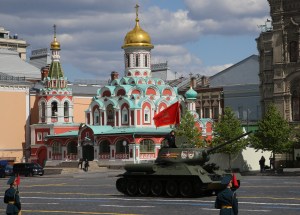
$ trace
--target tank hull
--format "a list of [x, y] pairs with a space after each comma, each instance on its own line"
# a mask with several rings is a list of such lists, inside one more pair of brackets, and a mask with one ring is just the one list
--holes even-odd
[[[119, 175], [116, 184], [117, 191], [129, 196], [149, 196], [188, 197], [194, 197], [208, 195], [212, 195], [217, 193], [225, 187], [221, 183], [222, 178], [226, 175], [231, 174], [224, 171], [218, 170], [215, 172], [209, 171], [211, 172], [206, 171], [201, 165], [190, 165], [183, 163], [177, 163], [176, 165], [172, 164], [137, 164], [126, 166], [125, 165], [126, 173]], [[240, 174], [236, 174], [239, 183], [240, 180]]]

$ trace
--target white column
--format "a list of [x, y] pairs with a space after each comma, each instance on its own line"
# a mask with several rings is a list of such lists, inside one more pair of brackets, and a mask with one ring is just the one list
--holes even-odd
[[[110, 160], [115, 160], [116, 150], [116, 149], [115, 145], [110, 145]], [[113, 153], [114, 150], [114, 155]]]
[[66, 146], [62, 146], [62, 160], [67, 160], [67, 147]]

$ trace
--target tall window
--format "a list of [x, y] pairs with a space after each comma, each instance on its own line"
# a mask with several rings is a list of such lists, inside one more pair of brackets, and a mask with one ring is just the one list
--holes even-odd
[[114, 111], [112, 103], [111, 105], [110, 103], [107, 107], [107, 122], [111, 124], [110, 125], [114, 123]]
[[140, 144], [140, 151], [143, 152], [154, 152], [154, 147], [155, 145], [153, 140], [147, 139], [145, 139], [141, 141]]
[[64, 102], [64, 117], [67, 118], [69, 117], [69, 103], [68, 102]]
[[51, 116], [53, 117], [57, 117], [57, 103], [58, 102], [54, 101], [51, 103]]
[[210, 108], [208, 107], [204, 107], [203, 112], [203, 113], [204, 116], [202, 117], [206, 118], [210, 118]]
[[293, 41], [289, 43], [289, 48], [290, 62], [297, 62], [298, 56], [299, 56], [299, 52], [298, 43], [295, 41]]
[[147, 123], [151, 122], [150, 121], [150, 110], [147, 106], [144, 110], [144, 121]]
[[127, 108], [123, 108], [122, 111], [122, 124], [127, 124], [128, 122], [128, 109]]
[[137, 54], [136, 57], [136, 67], [139, 67], [139, 54]]
[[219, 107], [213, 107], [213, 119], [218, 119], [219, 115]]
[[94, 112], [94, 125], [99, 125], [99, 111], [97, 108]]
[[126, 54], [126, 66], [129, 67], [130, 67], [130, 55], [128, 54]]
[[295, 89], [292, 94], [292, 117], [293, 121], [299, 121], [300, 119], [300, 97], [297, 91]]
[[44, 122], [45, 122], [45, 115], [46, 109], [45, 102], [42, 102], [41, 105], [41, 121]]
[[148, 67], [148, 57], [146, 53], [145, 56], [145, 67]]
[[55, 142], [54, 144], [53, 142], [52, 149], [52, 153], [55, 154], [61, 154], [62, 152], [61, 144], [59, 142]]

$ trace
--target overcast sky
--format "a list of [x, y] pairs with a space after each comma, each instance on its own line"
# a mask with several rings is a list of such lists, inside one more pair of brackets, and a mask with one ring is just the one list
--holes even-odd
[[255, 39], [259, 36], [260, 30], [257, 25], [263, 25], [269, 16], [269, 6], [266, 0], [123, 0], [0, 0], [0, 25], [12, 34], [18, 34], [20, 38], [26, 40], [30, 45], [28, 50], [49, 47], [53, 39], [53, 25], [57, 24], [57, 38], [61, 45], [61, 61], [65, 74], [70, 80], [83, 79], [91, 79], [108, 80], [111, 71], [118, 71], [122, 77], [124, 73], [123, 52], [121, 48], [125, 36], [128, 31], [132, 30], [135, 24], [135, 11], [134, 7], [137, 2], [140, 6], [139, 12], [140, 24], [143, 29], [150, 34], [154, 48], [152, 52], [152, 62], [163, 62], [167, 61], [170, 68], [173, 72], [177, 72], [177, 76], [185, 76], [190, 73], [204, 75], [212, 75], [244, 59], [257, 52]]

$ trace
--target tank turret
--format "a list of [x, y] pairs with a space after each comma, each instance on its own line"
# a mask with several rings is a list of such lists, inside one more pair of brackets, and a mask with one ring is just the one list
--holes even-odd
[[[161, 148], [154, 163], [136, 164], [128, 164], [124, 166], [126, 172], [117, 176], [119, 177], [116, 182], [116, 187], [119, 192], [132, 196], [138, 195], [145, 196], [159, 196], [165, 194], [170, 197], [174, 197], [180, 195], [184, 197], [188, 197], [196, 195], [210, 194], [215, 193], [223, 189], [221, 182], [222, 178], [226, 175], [231, 174], [231, 172], [227, 172], [218, 168], [215, 164], [206, 164], [209, 159], [209, 155], [219, 149], [251, 133], [250, 131], [235, 138], [215, 147], [211, 148]], [[237, 180], [240, 184], [241, 175], [236, 173]]]

